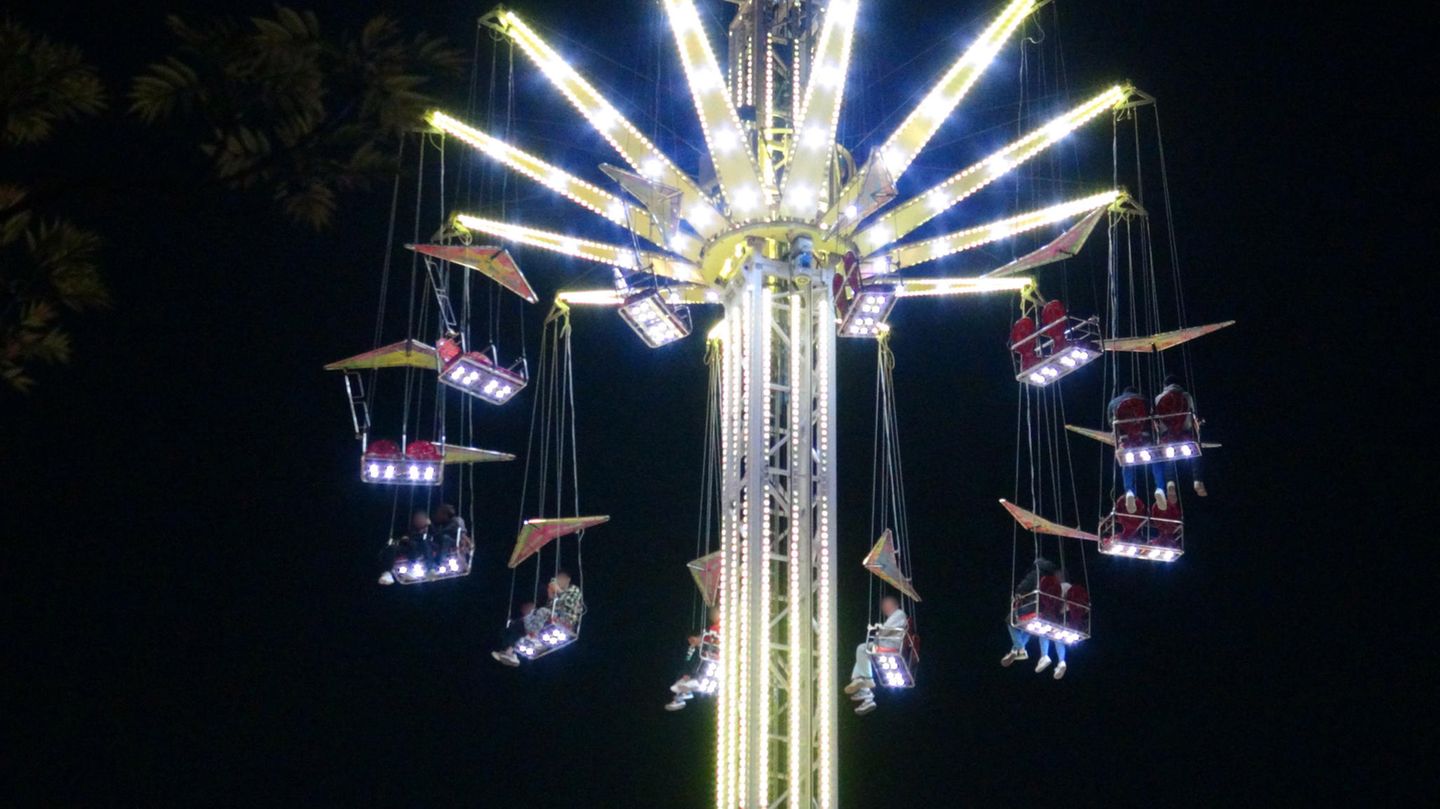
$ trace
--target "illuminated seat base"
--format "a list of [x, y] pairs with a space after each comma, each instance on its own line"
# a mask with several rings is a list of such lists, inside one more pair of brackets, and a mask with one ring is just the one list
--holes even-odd
[[1044, 617], [1037, 613], [1025, 613], [1015, 616], [1012, 620], [1012, 626], [1025, 632], [1038, 637], [1046, 637], [1056, 642], [1073, 645], [1091, 637], [1087, 633], [1076, 628], [1067, 626]]
[[473, 544], [467, 536], [462, 540], [459, 548], [451, 550], [433, 562], [422, 559], [396, 559], [391, 573], [399, 584], [417, 584], [467, 576], [470, 572], [473, 559]]
[[1100, 355], [1100, 350], [1086, 345], [1067, 346], [1058, 354], [1042, 358], [1016, 375], [1016, 380], [1037, 387], [1043, 387], [1066, 376], [1096, 360]]
[[888, 688], [911, 688], [915, 685], [910, 663], [904, 653], [892, 648], [871, 646], [866, 650], [874, 671], [876, 684]]
[[1123, 466], [1135, 466], [1161, 462], [1185, 461], [1202, 455], [1200, 443], [1194, 440], [1185, 439], [1171, 442], [1159, 443], [1148, 442], [1117, 448], [1115, 455], [1117, 463]]
[[1016, 380], [1036, 387], [1046, 386], [1093, 362], [1101, 356], [1098, 323], [1094, 318], [1087, 320], [1068, 317], [1063, 339], [1056, 339], [1051, 336], [1060, 323], [1053, 324], [1010, 346], [1015, 361]]
[[573, 643], [579, 637], [571, 627], [563, 623], [548, 620], [539, 632], [521, 639], [515, 646], [515, 653], [532, 661]]
[[361, 476], [363, 482], [383, 485], [442, 486], [444, 473], [444, 464], [442, 459], [431, 459], [423, 460], [400, 457], [385, 457], [366, 454], [361, 461]]
[[1174, 562], [1184, 554], [1183, 539], [1183, 521], [1143, 515], [1129, 515], [1112, 513], [1102, 521], [1099, 530], [1099, 550], [1102, 554], [1162, 562]]
[[526, 386], [527, 379], [514, 371], [497, 366], [484, 355], [477, 352], [471, 352], [459, 356], [444, 368], [439, 377], [441, 383], [492, 404], [501, 405], [507, 402]]
[[711, 658], [701, 657], [691, 677], [698, 684], [692, 688], [692, 692], [707, 696], [713, 696], [719, 689], [719, 662], [717, 658]]

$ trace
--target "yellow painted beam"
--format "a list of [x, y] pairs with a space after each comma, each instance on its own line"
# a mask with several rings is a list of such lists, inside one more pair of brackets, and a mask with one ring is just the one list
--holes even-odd
[[613, 223], [629, 229], [650, 242], [676, 251], [693, 261], [699, 261], [699, 245], [692, 240], [667, 239], [644, 208], [608, 192], [593, 184], [572, 175], [559, 167], [466, 124], [440, 110], [432, 110], [426, 117], [430, 124], [448, 135], [458, 139], [508, 167], [529, 177]]
[[[967, 250], [1082, 214], [1113, 204], [1123, 195], [1119, 190], [1110, 190], [1025, 213], [992, 223], [955, 232], [931, 239], [890, 248], [887, 255], [892, 265], [897, 267], [908, 267]], [[989, 279], [999, 281], [1018, 280], [1014, 279]]]
[[637, 252], [630, 247], [588, 240], [526, 226], [502, 222], [466, 214], [456, 214], [453, 219], [455, 225], [465, 230], [485, 233], [500, 239], [535, 247], [627, 270], [652, 269], [657, 275], [690, 283], [704, 283], [697, 266], [681, 259], [646, 251]]
[[828, 205], [827, 182], [849, 64], [859, 0], [830, 0], [826, 9], [798, 121], [791, 142], [788, 166], [778, 205], [780, 218], [814, 221]]
[[762, 203], [760, 176], [755, 157], [727, 91], [724, 78], [692, 0], [665, 0], [664, 4], [722, 195], [730, 204], [732, 220], [743, 222], [762, 218], [766, 211]]
[[1051, 120], [1014, 142], [886, 213], [856, 235], [855, 241], [862, 255], [869, 255], [904, 236], [1013, 169], [1102, 113], [1123, 104], [1133, 89], [1130, 85], [1122, 84], [1110, 88]]
[[680, 170], [600, 93], [511, 10], [502, 10], [497, 17], [502, 29], [541, 70], [548, 79], [632, 167], [639, 174], [680, 190], [684, 198], [681, 215], [700, 233], [708, 238], [724, 229], [728, 222], [692, 178]]
[[[1040, 4], [1037, 0], [1012, 0], [1004, 9], [937, 81], [915, 108], [877, 150], [894, 182], [900, 177], [974, 85], [1025, 18]], [[851, 205], [856, 205], [856, 215], [849, 221], [840, 224], [850, 226], [870, 212], [859, 198], [861, 181], [857, 175], [842, 189], [835, 203], [825, 213], [821, 225], [827, 229], [833, 227]]]

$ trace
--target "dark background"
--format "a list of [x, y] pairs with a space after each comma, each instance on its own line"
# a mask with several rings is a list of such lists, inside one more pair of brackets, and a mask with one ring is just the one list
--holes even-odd
[[[581, 644], [520, 671], [499, 668], [486, 653], [503, 620], [521, 464], [479, 469], [478, 571], [467, 580], [407, 589], [373, 584], [391, 499], [358, 483], [340, 385], [319, 366], [369, 346], [386, 222], [386, 193], [350, 199], [334, 230], [312, 236], [240, 200], [182, 212], [144, 194], [98, 200], [78, 217], [103, 229], [116, 310], [79, 324], [75, 364], [44, 372], [33, 396], [0, 398], [0, 534], [5, 541], [6, 779], [26, 802], [249, 804], [257, 800], [437, 805], [698, 806], [711, 802], [713, 724], [708, 703], [671, 716], [659, 710], [691, 615], [693, 587], [682, 566], [694, 550], [704, 378], [701, 340], [648, 352], [611, 313], [575, 316], [581, 479], [585, 509], [614, 515], [587, 543], [585, 587], [592, 608]], [[1240, 325], [1194, 345], [1198, 392], [1219, 451], [1207, 456], [1210, 499], [1187, 501], [1189, 554], [1169, 568], [1090, 558], [1097, 636], [1075, 650], [1064, 682], [998, 666], [1011, 551], [1009, 522], [993, 501], [1012, 490], [1015, 392], [1000, 344], [1012, 314], [1009, 299], [911, 302], [895, 316], [901, 424], [927, 656], [914, 692], [882, 695], [879, 712], [862, 720], [841, 709], [842, 793], [847, 805], [1190, 804], [1386, 800], [1414, 776], [1407, 755], [1426, 748], [1398, 719], [1419, 723], [1428, 694], [1380, 676], [1385, 658], [1435, 659], [1423, 635], [1386, 639], [1397, 609], [1370, 603], [1418, 565], [1400, 541], [1424, 542], [1389, 480], [1405, 420], [1375, 415], [1418, 386], [1396, 370], [1400, 333], [1418, 326], [1388, 309], [1430, 289], [1413, 282], [1426, 207], [1405, 205], [1403, 187], [1426, 170], [1399, 147], [1419, 100], [1394, 103], [1380, 91], [1428, 61], [1363, 10], [1248, 3], [1061, 2], [1061, 29], [1073, 96], [1126, 76], [1161, 100], [1191, 322], [1236, 318]], [[646, 4], [525, 2], [517, 6], [651, 131], [660, 105], [663, 147], [693, 162], [693, 114], [657, 10]], [[844, 139], [853, 145], [942, 69], [956, 35], [976, 31], [996, 3], [865, 2]], [[85, 49], [118, 82], [168, 47], [160, 15], [202, 5], [21, 6], [16, 18]], [[873, 358], [868, 342], [841, 347], [842, 560], [864, 553]], [[1015, 98], [1015, 64], [1001, 59], [901, 190], [1003, 143], [1005, 132], [964, 138], [988, 109], [1003, 118]], [[614, 157], [570, 122], [564, 103], [522, 64], [519, 109], [534, 148], [579, 169]], [[145, 180], [161, 140], [131, 125], [88, 124], [75, 137], [104, 146], [65, 154], [53, 171]], [[397, 12], [469, 49], [480, 5], [446, 2]], [[523, 452], [529, 398], [476, 416], [477, 444]], [[842, 649], [859, 639], [866, 574], [842, 568]], [[520, 250], [529, 277], [545, 295], [589, 269]], [[521, 216], [552, 227], [573, 213], [522, 183]], [[327, 26], [351, 26], [388, 4], [313, 3]], [[1073, 154], [1109, 155], [1103, 123], [1072, 139]], [[1098, 385], [1073, 390], [1084, 424], [1099, 419]], [[1080, 475], [1091, 477], [1098, 450], [1077, 445]], [[1099, 264], [1072, 267], [1083, 291]], [[540, 306], [526, 315], [533, 353]], [[257, 3], [224, 6], [237, 15], [265, 10]]]

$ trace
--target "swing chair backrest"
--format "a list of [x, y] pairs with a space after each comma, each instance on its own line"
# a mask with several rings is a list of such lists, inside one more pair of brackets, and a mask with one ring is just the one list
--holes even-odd
[[1193, 430], [1192, 426], [1195, 422], [1188, 395], [1178, 388], [1168, 388], [1156, 399], [1154, 411], [1163, 433], [1169, 436], [1178, 436], [1192, 437]]

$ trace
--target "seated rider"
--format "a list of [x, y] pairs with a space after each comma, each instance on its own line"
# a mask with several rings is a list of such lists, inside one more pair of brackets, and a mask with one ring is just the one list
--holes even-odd
[[429, 550], [429, 530], [431, 523], [429, 515], [423, 510], [418, 510], [413, 514], [408, 532], [392, 539], [387, 544], [384, 555], [387, 563], [386, 570], [379, 576], [378, 583], [382, 585], [390, 585], [396, 582], [392, 571], [398, 561], [419, 561], [423, 564], [428, 564]]
[[[1054, 563], [1042, 557], [1037, 559], [1034, 565], [1015, 589], [1012, 602], [1012, 616], [1020, 623], [1019, 613], [1023, 610], [1028, 614], [1031, 602], [1038, 616], [1059, 625], [1064, 616], [1063, 575]], [[1012, 639], [1012, 649], [1001, 659], [1001, 665], [1007, 667], [1017, 660], [1028, 660], [1027, 644], [1030, 637], [1029, 633], [1007, 621], [1007, 627]], [[1041, 658], [1037, 661], [1036, 672], [1043, 672], [1052, 662], [1049, 653], [1052, 639], [1042, 635], [1039, 639]], [[1063, 662], [1064, 654], [1063, 649], [1058, 653]]]
[[514, 647], [520, 640], [528, 635], [536, 635], [543, 628], [548, 611], [537, 611], [534, 601], [527, 600], [519, 604], [519, 616], [508, 621], [501, 637], [502, 648], [491, 653], [493, 658], [504, 665], [514, 667], [519, 665], [519, 659], [514, 653]]
[[438, 560], [437, 564], [442, 564], [449, 554], [456, 551], [466, 530], [464, 520], [458, 515], [454, 506], [449, 504], [442, 504], [436, 508], [431, 533], [434, 546], [433, 550]]
[[[1179, 377], [1172, 374], [1165, 378], [1164, 387], [1154, 402], [1154, 410], [1159, 418], [1161, 443], [1186, 440], [1193, 441], [1198, 440], [1198, 423], [1193, 396], [1181, 386]], [[1195, 455], [1188, 462], [1196, 495], [1203, 497], [1208, 494], [1202, 479], [1201, 456]], [[1172, 499], [1176, 496], [1174, 474], [1167, 484], [1167, 494]], [[1176, 415], [1163, 417], [1167, 413]]]
[[547, 585], [548, 605], [548, 618], [553, 622], [562, 624], [567, 628], [572, 629], [586, 609], [580, 587], [572, 583], [571, 574], [562, 568]]
[[[1117, 433], [1117, 450], [1148, 444], [1151, 439], [1146, 401], [1134, 386], [1127, 386], [1108, 404], [1107, 413], [1111, 428]], [[1125, 489], [1125, 506], [1128, 513], [1133, 514], [1137, 512], [1136, 481], [1138, 466], [1121, 464], [1122, 479]], [[1154, 490], [1155, 507], [1163, 511], [1167, 506], [1164, 463], [1147, 465], [1157, 484]]]
[[[851, 681], [843, 690], [855, 701], [860, 702], [854, 712], [859, 715], [865, 715], [876, 710], [873, 692], [875, 685], [873, 668], [868, 652], [868, 642], [863, 642], [857, 646]], [[880, 605], [881, 613], [884, 619], [879, 628], [887, 630], [899, 630], [902, 638], [908, 626], [908, 617], [901, 607], [899, 599], [893, 595], [887, 595], [882, 598]]]
[[[687, 636], [687, 650], [685, 655], [682, 673], [670, 688], [674, 695], [670, 702], [665, 705], [666, 711], [675, 711], [682, 710], [693, 696], [693, 691], [700, 687], [701, 681], [693, 675], [699, 669], [692, 662], [706, 642], [717, 645], [719, 641], [719, 610], [713, 607], [708, 611], [709, 623], [703, 634]], [[700, 667], [704, 666], [703, 658]]]

